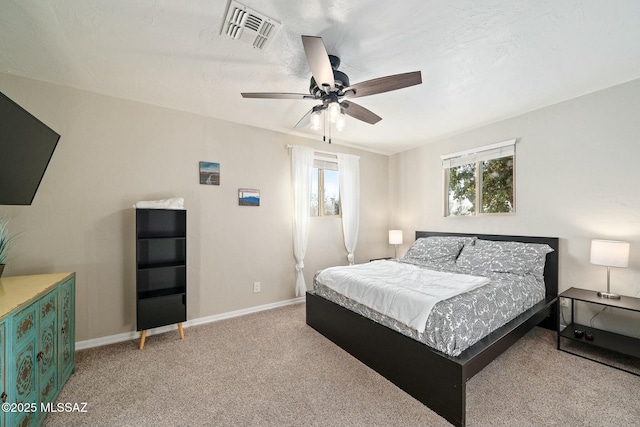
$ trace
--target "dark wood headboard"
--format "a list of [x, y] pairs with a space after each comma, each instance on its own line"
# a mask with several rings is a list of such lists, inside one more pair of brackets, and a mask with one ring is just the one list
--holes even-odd
[[436, 236], [449, 236], [476, 237], [483, 240], [504, 241], [514, 241], [526, 243], [539, 243], [548, 245], [555, 250], [548, 254], [546, 260], [544, 274], [544, 279], [547, 297], [557, 297], [558, 293], [558, 276], [559, 264], [558, 260], [559, 242], [559, 238], [526, 236], [492, 235], [460, 233], [422, 231], [416, 231], [416, 239], [423, 237]]

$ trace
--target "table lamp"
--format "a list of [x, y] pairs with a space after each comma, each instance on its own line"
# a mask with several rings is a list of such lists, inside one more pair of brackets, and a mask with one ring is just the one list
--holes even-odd
[[397, 258], [397, 245], [403, 243], [403, 231], [401, 230], [389, 230], [389, 244], [393, 244], [394, 246], [394, 258]]
[[610, 292], [610, 267], [628, 267], [630, 245], [628, 242], [604, 240], [592, 240], [591, 244], [590, 261], [591, 264], [607, 266], [607, 292], [598, 292], [597, 295], [602, 298], [619, 299], [620, 295]]

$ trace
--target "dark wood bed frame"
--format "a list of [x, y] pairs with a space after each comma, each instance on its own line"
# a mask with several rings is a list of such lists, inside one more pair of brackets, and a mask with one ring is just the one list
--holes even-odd
[[558, 288], [558, 238], [432, 232], [416, 231], [416, 238], [432, 236], [476, 236], [480, 239], [499, 241], [516, 241], [530, 243], [546, 243], [555, 250], [547, 256], [544, 274], [546, 290], [546, 298], [516, 318], [490, 334], [457, 356], [452, 357], [310, 292], [306, 293], [306, 320], [307, 324], [456, 426], [466, 426], [466, 382], [535, 326], [540, 325], [555, 331]]

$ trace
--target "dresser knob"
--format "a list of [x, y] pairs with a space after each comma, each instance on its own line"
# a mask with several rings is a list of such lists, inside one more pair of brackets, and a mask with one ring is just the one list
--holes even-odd
[[40, 361], [44, 356], [44, 354], [41, 350], [37, 355], [37, 361]]

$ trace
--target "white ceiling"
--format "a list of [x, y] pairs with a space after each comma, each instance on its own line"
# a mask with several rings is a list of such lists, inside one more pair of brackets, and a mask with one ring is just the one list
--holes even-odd
[[357, 103], [381, 116], [384, 120], [372, 126], [349, 117], [346, 131], [333, 135], [334, 142], [356, 146], [376, 152], [394, 153], [462, 131], [629, 81], [640, 77], [640, 0], [597, 0], [306, 0], [239, 0], [243, 4], [283, 23], [266, 52], [221, 34], [228, 0], [0, 0], [0, 72], [16, 75], [273, 130], [321, 139], [321, 134], [307, 129], [293, 131], [293, 126], [315, 103], [309, 100], [242, 99], [240, 92], [307, 92], [311, 75], [305, 58], [300, 35], [322, 36], [329, 53], [339, 56], [352, 84], [382, 76], [421, 70], [423, 85], [356, 99]]

